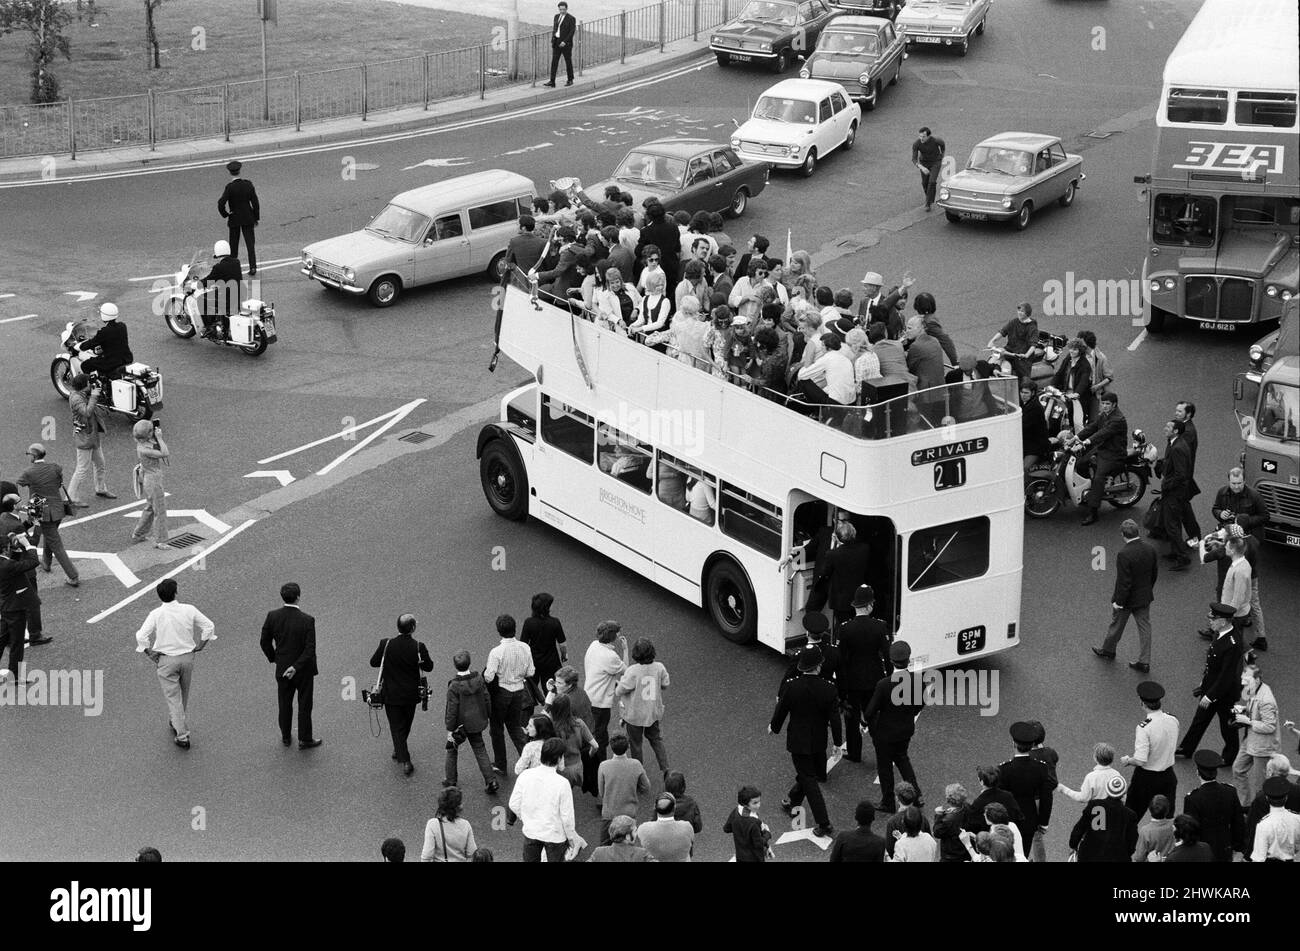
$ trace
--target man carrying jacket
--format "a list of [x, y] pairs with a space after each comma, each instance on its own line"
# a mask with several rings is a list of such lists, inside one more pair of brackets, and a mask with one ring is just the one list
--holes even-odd
[[1118, 395], [1110, 391], [1101, 398], [1098, 418], [1078, 432], [1078, 436], [1085, 448], [1089, 449], [1093, 461], [1090, 486], [1084, 498], [1084, 506], [1089, 510], [1080, 524], [1087, 526], [1097, 521], [1098, 514], [1108, 477], [1123, 470], [1126, 462], [1129, 436], [1127, 420], [1118, 409]]
[[490, 716], [490, 701], [486, 684], [480, 672], [470, 670], [471, 656], [467, 651], [460, 651], [452, 658], [457, 674], [447, 685], [445, 722], [448, 733], [447, 737], [444, 787], [458, 786], [458, 751], [461, 744], [468, 741], [489, 794], [495, 794], [499, 789], [483, 738], [483, 731], [488, 727]]
[[1158, 559], [1154, 548], [1140, 538], [1140, 530], [1136, 521], [1127, 518], [1120, 527], [1125, 546], [1118, 552], [1116, 559], [1116, 579], [1112, 597], [1112, 612], [1109, 630], [1101, 648], [1094, 648], [1094, 654], [1113, 660], [1116, 647], [1124, 632], [1128, 620], [1131, 615], [1137, 623], [1140, 647], [1138, 659], [1129, 666], [1143, 674], [1149, 671], [1151, 656], [1151, 639], [1150, 606], [1154, 599], [1154, 587], [1158, 574]]

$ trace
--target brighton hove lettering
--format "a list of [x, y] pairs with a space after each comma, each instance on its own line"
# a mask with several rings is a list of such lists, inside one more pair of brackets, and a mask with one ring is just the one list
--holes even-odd
[[895, 671], [891, 676], [892, 683], [891, 700], [896, 705], [919, 706], [979, 706], [981, 716], [996, 716], [999, 709], [999, 670], [966, 670], [948, 668], [943, 670], [932, 669], [915, 672]]
[[646, 514], [644, 509], [634, 505], [602, 488], [599, 492], [599, 501], [614, 508], [644, 524], [646, 520]]
[[977, 437], [962, 441], [914, 451], [911, 457], [911, 465], [917, 466], [941, 460], [983, 452], [988, 449], [988, 437]]
[[[29, 670], [25, 662], [19, 665], [19, 675], [14, 684], [0, 689], [0, 706], [41, 706], [82, 707], [84, 716], [99, 716], [103, 709], [103, 670]], [[29, 678], [30, 682], [24, 687], [21, 682]]]
[[81, 888], [78, 881], [73, 880], [69, 889], [57, 888], [50, 893], [51, 903], [50, 920], [59, 923], [98, 922], [131, 922], [135, 931], [149, 931], [151, 926], [151, 888]]
[[1042, 290], [1044, 295], [1043, 312], [1046, 316], [1092, 317], [1097, 316], [1137, 317], [1142, 315], [1145, 289], [1145, 283], [1140, 280], [1076, 280], [1074, 272], [1067, 270], [1065, 283], [1054, 279], [1044, 282]]

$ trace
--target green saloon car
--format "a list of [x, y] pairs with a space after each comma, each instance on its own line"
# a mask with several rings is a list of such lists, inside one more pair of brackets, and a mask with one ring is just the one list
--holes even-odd
[[710, 37], [710, 48], [715, 54], [719, 65], [725, 67], [734, 62], [763, 62], [778, 73], [785, 72], [800, 54], [805, 55], [815, 47], [819, 35], [835, 13], [825, 0], [750, 0], [737, 18], [719, 27]]

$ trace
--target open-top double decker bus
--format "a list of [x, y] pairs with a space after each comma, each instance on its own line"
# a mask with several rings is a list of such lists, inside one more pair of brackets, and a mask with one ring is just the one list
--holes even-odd
[[509, 518], [536, 517], [708, 611], [724, 636], [741, 643], [755, 639], [779, 651], [803, 633], [802, 617], [812, 589], [817, 547], [839, 509], [847, 512], [870, 548], [870, 568], [860, 580], [876, 589], [876, 616], [912, 645], [914, 667], [934, 667], [1001, 651], [1017, 644], [1022, 572], [1024, 497], [1020, 421], [1015, 379], [950, 385], [861, 406], [818, 408], [818, 416], [805, 416], [755, 390], [647, 346], [537, 295], [517, 270], [506, 279], [497, 344], [534, 379], [503, 397], [499, 419], [481, 430], [477, 446], [483, 490], [494, 512]]

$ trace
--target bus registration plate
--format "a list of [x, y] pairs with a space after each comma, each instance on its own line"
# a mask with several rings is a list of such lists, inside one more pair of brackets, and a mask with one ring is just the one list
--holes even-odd
[[984, 649], [986, 638], [986, 628], [982, 625], [965, 629], [957, 631], [957, 651], [959, 655], [963, 655], [980, 651]]
[[934, 465], [934, 486], [937, 491], [961, 486], [966, 483], [966, 461], [963, 457], [940, 461]]
[[1199, 321], [1199, 329], [1209, 330], [1230, 331], [1236, 330], [1237, 324], [1230, 322]]

